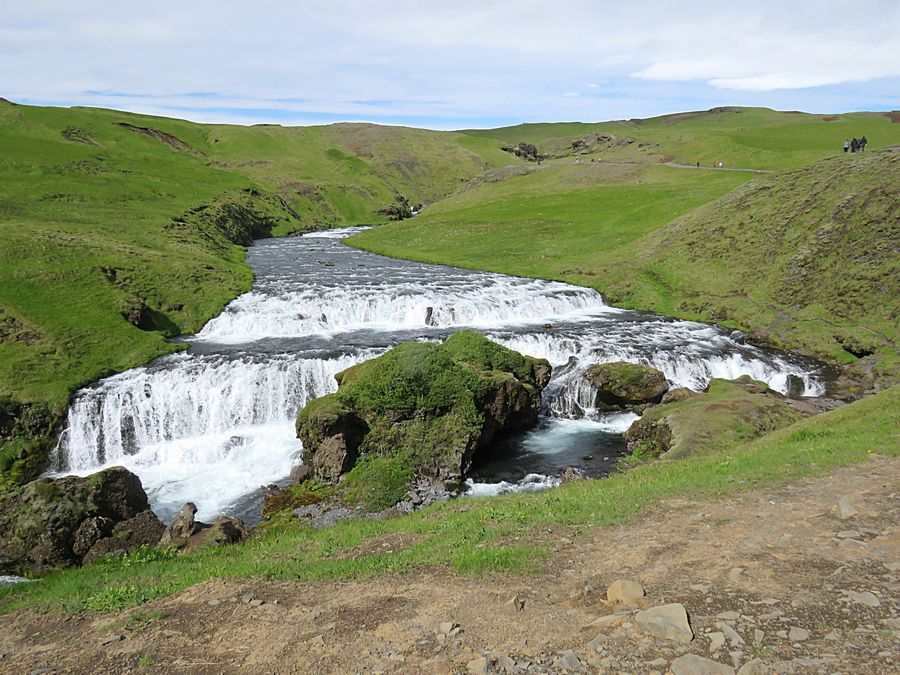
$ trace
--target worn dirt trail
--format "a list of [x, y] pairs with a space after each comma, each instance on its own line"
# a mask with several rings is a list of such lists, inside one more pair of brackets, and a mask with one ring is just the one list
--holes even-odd
[[[898, 673], [900, 512], [900, 460], [875, 459], [822, 478], [808, 479], [715, 501], [668, 500], [629, 524], [576, 534], [559, 528], [542, 536], [556, 550], [544, 573], [537, 576], [475, 579], [438, 573], [383, 577], [366, 582], [308, 584], [227, 579], [214, 580], [142, 607], [144, 622], [133, 619], [136, 609], [114, 615], [68, 617], [21, 612], [2, 618], [0, 671], [5, 673], [82, 672], [318, 673], [591, 672], [666, 673], [726, 672], [744, 666], [743, 672]], [[634, 610], [668, 603], [684, 604], [695, 638], [686, 644], [641, 633]], [[606, 587], [618, 578], [639, 581], [647, 591], [633, 609], [607, 605]], [[702, 670], [682, 657], [691, 653], [720, 662], [722, 671]], [[857, 514], [842, 518], [836, 504], [844, 497]], [[391, 538], [375, 545], [394, 550], [405, 543]], [[114, 632], [124, 640], [102, 644]], [[258, 602], [244, 602], [249, 592]]]

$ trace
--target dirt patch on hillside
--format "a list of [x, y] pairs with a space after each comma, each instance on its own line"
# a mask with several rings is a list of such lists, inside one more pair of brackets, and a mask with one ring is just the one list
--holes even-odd
[[900, 111], [890, 111], [883, 114], [890, 119], [892, 123], [900, 123]]
[[[877, 459], [821, 478], [804, 480], [716, 501], [668, 500], [629, 525], [593, 529], [581, 535], [561, 527], [545, 533], [543, 543], [555, 551], [548, 568], [538, 576], [473, 579], [440, 571], [339, 583], [298, 583], [216, 579], [131, 611], [105, 616], [60, 616], [21, 612], [4, 617], [0, 641], [0, 671], [31, 672], [44, 667], [60, 672], [195, 672], [206, 673], [269, 672], [290, 673], [361, 672], [452, 673], [481, 668], [483, 672], [666, 672], [677, 657], [693, 653], [736, 669], [756, 658], [763, 672], [897, 672], [898, 571], [900, 500], [897, 493], [900, 460]], [[680, 602], [689, 614], [694, 639], [686, 643], [657, 638], [638, 630], [637, 609]], [[606, 602], [606, 588], [616, 579], [634, 579], [642, 584], [647, 594], [629, 607], [615, 609]], [[384, 539], [376, 544], [394, 549], [411, 543]], [[114, 633], [125, 639], [103, 644]], [[836, 505], [845, 498], [843, 515]]]
[[116, 125], [125, 129], [138, 133], [152, 137], [180, 152], [194, 156], [200, 157], [204, 157], [205, 154], [173, 135], [155, 128], [137, 126], [119, 121]]

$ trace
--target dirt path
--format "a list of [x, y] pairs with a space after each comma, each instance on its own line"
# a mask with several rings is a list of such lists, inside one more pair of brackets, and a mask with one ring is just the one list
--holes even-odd
[[[249, 580], [214, 580], [135, 610], [107, 616], [63, 617], [20, 612], [2, 618], [0, 671], [5, 673], [76, 672], [326, 673], [581, 672], [708, 673], [682, 655], [695, 654], [743, 672], [897, 673], [900, 669], [898, 653], [900, 550], [900, 460], [879, 459], [819, 477], [716, 501], [670, 501], [659, 505], [631, 524], [576, 533], [560, 529], [545, 533], [545, 542], [555, 548], [548, 570], [539, 576], [474, 579], [439, 573], [384, 577], [368, 582], [306, 584]], [[642, 631], [636, 609], [677, 602], [686, 607], [694, 637], [689, 643], [657, 638]], [[647, 591], [634, 608], [613, 608], [606, 603], [606, 588], [616, 579], [636, 579]], [[842, 519], [836, 504], [843, 497], [856, 514]], [[401, 548], [405, 542], [389, 538], [374, 545], [385, 550]], [[103, 645], [114, 634], [123, 639]]]

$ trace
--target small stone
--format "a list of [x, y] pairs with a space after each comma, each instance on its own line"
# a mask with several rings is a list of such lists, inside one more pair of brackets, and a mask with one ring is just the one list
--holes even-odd
[[716, 652], [724, 646], [725, 642], [725, 638], [724, 633], [720, 632], [712, 632], [708, 634], [710, 640], [709, 651], [712, 654]]
[[502, 670], [506, 670], [507, 672], [511, 672], [515, 670], [517, 666], [515, 661], [511, 658], [505, 654], [501, 654], [494, 657], [495, 665], [498, 669]]
[[742, 579], [744, 572], [744, 568], [739, 567], [735, 567], [729, 571], [728, 578], [731, 583], [740, 583]]
[[253, 601], [255, 597], [253, 593], [248, 592], [248, 593], [243, 594], [241, 597], [241, 601], [246, 604], [248, 604]]
[[740, 635], [728, 624], [721, 621], [716, 622], [716, 626], [726, 637], [733, 647], [739, 646], [744, 644], [744, 642]]
[[505, 603], [506, 608], [514, 613], [523, 611], [525, 606], [525, 600], [520, 597], [521, 596], [515, 595], [511, 599]]
[[882, 624], [886, 626], [890, 630], [896, 631], [900, 631], [900, 618], [894, 617], [892, 618], [882, 619]]
[[559, 657], [554, 661], [554, 667], [566, 670], [580, 671], [584, 669], [584, 665], [575, 653], [569, 649], [560, 653]]
[[735, 671], [732, 667], [704, 657], [689, 653], [678, 657], [671, 663], [670, 670], [673, 675], [734, 675]]
[[765, 635], [765, 631], [758, 629], [754, 629], [754, 642], [758, 644], [763, 642]]
[[646, 664], [653, 667], [660, 667], [665, 666], [669, 663], [666, 659], [662, 658], [658, 658]]
[[488, 673], [489, 661], [487, 657], [483, 656], [482, 657], [478, 657], [472, 660], [467, 663], [467, 672], [471, 673], [474, 675], [485, 675]]
[[217, 599], [212, 599], [208, 601], [207, 600], [207, 605], [213, 607], [215, 607], [221, 604], [221, 601]]
[[856, 530], [846, 530], [837, 532], [836, 537], [841, 539], [852, 538], [857, 539], [862, 537], [862, 533]]
[[260, 599], [252, 599], [248, 604], [252, 607], [257, 607], [261, 606], [266, 603], [265, 602], [264, 600]]
[[738, 671], [737, 675], [769, 675], [773, 670], [768, 666], [759, 658], [755, 658], [742, 666]]
[[319, 634], [308, 641], [312, 644], [319, 645], [324, 645], [325, 643], [324, 636], [323, 634]]
[[608, 640], [608, 636], [603, 633], [598, 633], [591, 641], [587, 643], [587, 647], [592, 650], [599, 653], [603, 651], [605, 647], [604, 646]]
[[788, 633], [788, 639], [792, 642], [801, 642], [807, 640], [811, 634], [807, 630], [799, 627], [791, 627]]
[[113, 634], [105, 638], [101, 643], [101, 645], [107, 645], [122, 641], [126, 638], [120, 634]]
[[626, 616], [619, 614], [611, 614], [607, 615], [601, 616], [589, 623], [586, 627], [606, 627], [621, 624], [624, 620]]
[[858, 511], [854, 508], [846, 497], [843, 497], [838, 500], [837, 507], [837, 512], [840, 519], [845, 520], [850, 518], [858, 514]]
[[689, 587], [693, 590], [705, 594], [709, 592], [711, 588], [711, 584], [694, 584]]
[[644, 596], [645, 592], [640, 583], [629, 580], [617, 580], [607, 588], [607, 598], [610, 603], [630, 605]]
[[29, 671], [29, 675], [54, 675], [58, 671], [53, 668], [39, 668]]
[[670, 603], [670, 604], [654, 607], [647, 610], [637, 612], [635, 616], [635, 622], [640, 630], [659, 638], [674, 640], [687, 643], [691, 641], [694, 636], [684, 606], [679, 603]]
[[718, 619], [729, 621], [737, 620], [740, 616], [739, 612], [733, 611], [725, 611], [717, 614], [716, 617]]
[[455, 629], [459, 627], [459, 624], [447, 621], [443, 622], [439, 625], [439, 632], [445, 635], [449, 636], [451, 632]]
[[870, 607], [880, 607], [880, 602], [876, 596], [872, 593], [867, 591], [862, 592], [853, 592], [848, 595], [855, 602]]

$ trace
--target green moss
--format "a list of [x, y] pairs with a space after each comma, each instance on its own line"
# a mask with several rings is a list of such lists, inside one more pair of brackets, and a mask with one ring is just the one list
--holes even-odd
[[414, 459], [402, 452], [387, 456], [365, 455], [346, 476], [343, 484], [347, 489], [340, 496], [345, 503], [363, 508], [366, 512], [378, 512], [391, 507], [406, 497], [410, 485], [414, 478]]
[[284, 487], [280, 492], [266, 496], [263, 506], [262, 515], [267, 518], [283, 512], [321, 502], [335, 493], [335, 486], [328, 486], [312, 480]]

